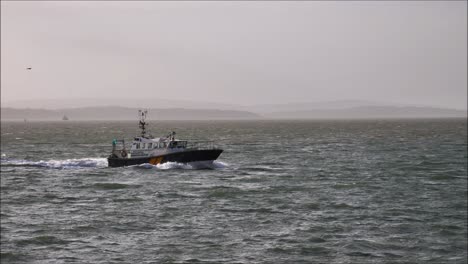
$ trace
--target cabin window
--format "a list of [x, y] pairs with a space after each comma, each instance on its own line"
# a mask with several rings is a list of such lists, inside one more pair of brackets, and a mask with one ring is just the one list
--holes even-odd
[[151, 149], [152, 147], [152, 143], [148, 143], [148, 148]]
[[142, 143], [142, 149], [145, 149], [146, 147], [146, 143]]
[[137, 143], [136, 145], [136, 149], [140, 149], [140, 143]]

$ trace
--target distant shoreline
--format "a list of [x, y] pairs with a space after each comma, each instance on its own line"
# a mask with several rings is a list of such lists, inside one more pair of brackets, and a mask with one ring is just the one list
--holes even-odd
[[[289, 122], [293, 123], [298, 122], [359, 122], [386, 121], [391, 122], [396, 121], [442, 121], [440, 120], [449, 121], [463, 121], [468, 122], [467, 118], [463, 117], [429, 117], [415, 118], [410, 117], [406, 118], [359, 118], [341, 119], [337, 118], [333, 119], [268, 119], [216, 119], [210, 120], [206, 119], [202, 119], [194, 120], [196, 119], [186, 120], [181, 119], [173, 120], [166, 119], [162, 120], [148, 120], [149, 123], [156, 122], [191, 122], [195, 123], [200, 122], [269, 122]], [[135, 122], [135, 120], [71, 120], [67, 121], [57, 120], [28, 120], [24, 122], [24, 120], [14, 119], [2, 119], [0, 122], [5, 123], [58, 123], [64, 124], [71, 123], [89, 123], [112, 122], [119, 122], [126, 123]]]
[[[235, 110], [205, 109], [170, 108], [148, 109], [149, 113], [149, 120], [187, 121], [192, 120], [196, 121], [213, 120], [227, 121], [228, 120], [369, 120], [410, 119], [432, 119], [467, 118], [467, 112], [462, 110], [424, 107], [404, 107], [382, 106], [361, 106], [339, 109], [318, 109], [299, 111], [289, 111], [262, 113], [256, 113], [251, 111]], [[70, 108], [53, 110], [47, 109], [13, 108], [1, 108], [1, 121], [58, 121], [63, 122], [82, 121], [132, 121], [137, 120], [138, 108], [116, 107], [84, 107], [82, 108]], [[61, 120], [65, 114], [69, 118], [68, 121]]]

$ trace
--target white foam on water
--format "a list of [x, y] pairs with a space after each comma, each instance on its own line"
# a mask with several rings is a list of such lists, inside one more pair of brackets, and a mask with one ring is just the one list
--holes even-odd
[[[108, 163], [106, 158], [86, 158], [76, 159], [54, 160], [46, 160], [34, 161], [14, 159], [10, 159], [6, 158], [6, 154], [2, 153], [1, 165], [24, 166], [32, 166], [59, 169], [82, 168], [100, 168], [107, 167]], [[179, 169], [191, 170], [192, 169], [220, 169], [228, 167], [227, 163], [214, 160], [216, 161], [201, 161], [186, 163], [170, 162], [154, 165], [146, 163], [134, 166], [146, 169], [158, 169], [162, 170]]]
[[18, 160], [14, 159], [8, 160], [2, 160], [2, 165], [26, 166], [33, 166], [51, 168], [59, 169], [64, 168], [62, 169], [73, 168], [84, 168], [103, 167], [107, 167], [107, 158], [83, 158], [81, 159], [77, 159], [55, 160], [50, 160], [46, 161], [42, 160], [38, 161]]
[[133, 165], [129, 167], [134, 167], [146, 169], [159, 169], [163, 170], [176, 169], [192, 169], [192, 167], [188, 164], [173, 162], [166, 162], [166, 163], [154, 165], [153, 164], [145, 163], [137, 165]]
[[133, 165], [129, 167], [136, 167], [140, 168], [149, 169], [156, 168], [156, 166], [148, 163], [144, 163], [139, 165]]
[[189, 164], [180, 163], [176, 162], [165, 162], [167, 163], [157, 164], [155, 167], [159, 169], [165, 170], [172, 169], [193, 169], [193, 167]]
[[214, 168], [224, 168], [229, 167], [229, 164], [227, 163], [215, 160], [212, 164], [214, 165]]
[[228, 166], [228, 164], [223, 162], [217, 161], [197, 161], [195, 162], [184, 163], [174, 162], [168, 162], [160, 164], [154, 165], [147, 163], [136, 165], [138, 168], [151, 169], [169, 170], [172, 169], [183, 169], [187, 170], [198, 169], [217, 169], [224, 168]]

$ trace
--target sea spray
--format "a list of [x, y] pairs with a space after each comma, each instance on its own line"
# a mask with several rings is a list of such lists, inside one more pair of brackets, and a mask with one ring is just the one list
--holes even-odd
[[99, 168], [107, 166], [107, 162], [105, 158], [83, 158], [81, 159], [77, 159], [55, 160], [47, 160], [33, 161], [17, 159], [2, 159], [1, 162], [2, 166], [25, 166], [40, 167], [58, 169], [86, 168]]

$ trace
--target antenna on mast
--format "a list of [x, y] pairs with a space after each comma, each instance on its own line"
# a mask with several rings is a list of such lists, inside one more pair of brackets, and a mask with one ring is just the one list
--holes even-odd
[[142, 131], [141, 132], [141, 136], [144, 137], [145, 137], [146, 132], [145, 127], [146, 123], [145, 120], [147, 116], [148, 111], [146, 110], [140, 110], [138, 111], [139, 117], [139, 127]]

